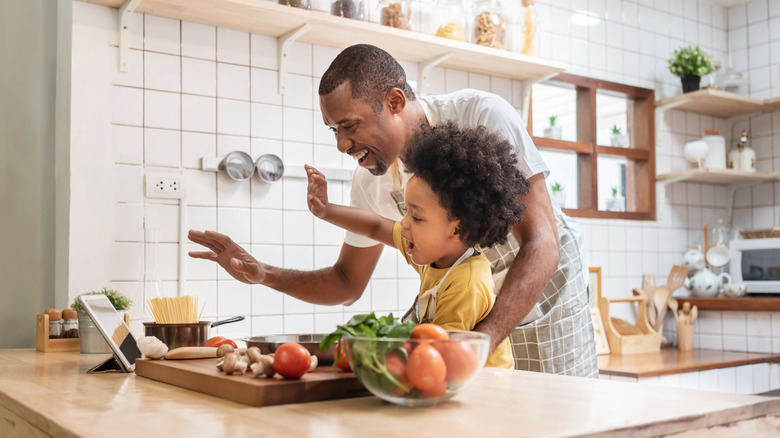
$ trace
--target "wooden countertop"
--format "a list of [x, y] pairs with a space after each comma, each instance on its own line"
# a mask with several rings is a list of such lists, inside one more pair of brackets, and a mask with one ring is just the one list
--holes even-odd
[[16, 436], [25, 431], [29, 436], [86, 437], [126, 436], [139, 437], [168, 436], [276, 436], [283, 437], [334, 436], [343, 437], [364, 436], [367, 429], [374, 435], [450, 437], [455, 436], [588, 436], [611, 437], [626, 436], [629, 430], [632, 437], [654, 436], [695, 431], [709, 434], [720, 429], [775, 427], [780, 423], [780, 398], [724, 394], [701, 391], [674, 389], [620, 382], [485, 368], [466, 390], [452, 401], [430, 408], [413, 409], [394, 406], [374, 397], [256, 408], [238, 404], [129, 374], [86, 375], [85, 371], [108, 356], [104, 355], [82, 355], [78, 353], [37, 353], [32, 350], [0, 350], [0, 436]]
[[780, 355], [770, 354], [728, 351], [695, 349], [691, 351], [682, 352], [675, 348], [662, 348], [660, 352], [626, 355], [602, 355], [598, 357], [600, 373], [606, 375], [639, 378], [667, 375], [739, 366], [760, 363], [780, 363]]

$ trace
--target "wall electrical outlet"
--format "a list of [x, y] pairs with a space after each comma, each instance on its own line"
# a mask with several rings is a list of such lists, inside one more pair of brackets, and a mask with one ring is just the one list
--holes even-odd
[[180, 199], [183, 197], [183, 192], [184, 188], [182, 175], [174, 174], [153, 174], [147, 173], [145, 180], [145, 189], [146, 197], [153, 198]]

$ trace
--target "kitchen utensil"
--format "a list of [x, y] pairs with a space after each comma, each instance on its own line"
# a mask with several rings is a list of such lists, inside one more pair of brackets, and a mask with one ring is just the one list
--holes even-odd
[[648, 320], [651, 326], [654, 326], [657, 316], [657, 312], [653, 305], [653, 295], [656, 288], [656, 278], [655, 274], [647, 274], [643, 275], [642, 290], [644, 293], [647, 305], [646, 307], [647, 311]]
[[687, 301], [683, 303], [682, 310], [680, 317], [682, 321], [683, 322], [687, 324], [689, 322], [689, 318], [691, 309], [691, 303]]
[[[632, 292], [634, 296], [640, 296], [644, 298], [647, 303], [651, 303], [653, 301], [644, 289], [634, 288]], [[653, 306], [646, 306], [647, 310], [647, 316], [649, 323], [650, 321], [651, 326], [654, 325], [656, 314]], [[643, 283], [644, 285], [644, 278]]]
[[255, 168], [259, 178], [264, 182], [269, 183], [275, 182], [281, 179], [284, 173], [284, 166], [282, 161], [278, 156], [271, 154], [265, 154], [260, 156], [255, 163]]
[[746, 292], [746, 285], [744, 284], [731, 283], [723, 285], [723, 294], [728, 297], [739, 297], [743, 296]]
[[226, 155], [219, 165], [219, 170], [222, 170], [226, 172], [230, 178], [236, 181], [244, 181], [249, 179], [252, 175], [254, 173], [255, 167], [254, 163], [250, 155], [242, 151], [233, 151]]
[[320, 350], [319, 346], [321, 342], [328, 334], [273, 334], [275, 335], [257, 336], [244, 339], [248, 347], [257, 346], [263, 354], [267, 354], [275, 352], [278, 347], [287, 342], [294, 342], [302, 345], [313, 355], [317, 356], [319, 365], [332, 365], [335, 352], [336, 343], [331, 344], [327, 350]]
[[[646, 310], [645, 308], [648, 304], [642, 296], [636, 296], [634, 297], [626, 297], [614, 298], [602, 297], [599, 302], [599, 309], [610, 349], [612, 355], [622, 355], [635, 354], [659, 351], [661, 343], [659, 334], [650, 326], [646, 316]], [[610, 317], [610, 303], [622, 303], [620, 302], [637, 303], [637, 323], [632, 329], [628, 329], [619, 322], [620, 329], [615, 325], [615, 321], [622, 321], [618, 319]], [[634, 332], [635, 329], [639, 330], [640, 334], [634, 334], [624, 335], [618, 330]]]
[[697, 318], [698, 316], [698, 307], [694, 305], [691, 309], [689, 319], [689, 324], [691, 324], [692, 325]]
[[245, 319], [244, 316], [239, 316], [215, 322], [207, 321], [202, 321], [195, 323], [173, 324], [162, 324], [151, 322], [143, 322], [144, 328], [145, 336], [155, 336], [168, 346], [169, 350], [181, 347], [190, 346], [198, 347], [203, 345], [209, 338], [209, 327], [216, 327], [220, 325], [241, 321]]
[[676, 299], [672, 298], [669, 301], [668, 305], [670, 309], [671, 309], [676, 322], [680, 321], [679, 320], [678, 313], [678, 303]]
[[671, 296], [671, 291], [668, 287], [664, 285], [657, 288], [654, 294], [654, 300], [653, 304], [656, 308], [657, 314], [655, 323], [653, 327], [658, 333], [662, 329], [667, 306], [668, 301]]
[[667, 286], [672, 293], [682, 286], [683, 286], [689, 270], [687, 266], [674, 265], [671, 270], [669, 276], [667, 280]]

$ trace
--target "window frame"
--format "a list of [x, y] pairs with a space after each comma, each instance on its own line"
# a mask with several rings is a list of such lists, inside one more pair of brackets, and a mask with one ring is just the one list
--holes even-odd
[[[627, 85], [565, 73], [562, 73], [544, 82], [554, 86], [556, 82], [574, 85], [576, 92], [577, 142], [533, 136], [533, 98], [529, 99], [527, 128], [537, 149], [542, 149], [573, 152], [577, 154], [577, 209], [562, 208], [566, 214], [573, 217], [656, 221], [655, 135], [655, 105], [654, 90]], [[627, 110], [629, 143], [628, 148], [598, 145], [596, 138], [597, 125], [596, 96], [600, 89], [624, 94], [629, 101]], [[622, 212], [599, 210], [597, 184], [598, 160], [599, 156], [623, 157], [627, 160], [625, 193], [626, 211]]]

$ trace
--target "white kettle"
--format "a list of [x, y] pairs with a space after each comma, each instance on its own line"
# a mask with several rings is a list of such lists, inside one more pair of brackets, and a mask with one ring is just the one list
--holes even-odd
[[693, 277], [685, 279], [685, 287], [691, 290], [692, 295], [698, 297], [703, 298], [716, 297], [720, 292], [722, 285], [731, 283], [731, 276], [725, 272], [716, 275], [709, 268], [699, 270]]

